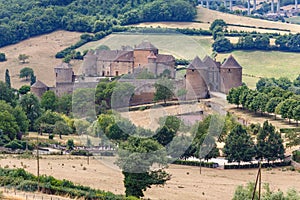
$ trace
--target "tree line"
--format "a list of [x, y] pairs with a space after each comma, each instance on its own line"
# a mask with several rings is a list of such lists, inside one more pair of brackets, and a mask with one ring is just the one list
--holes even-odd
[[[227, 32], [227, 25], [225, 21], [221, 19], [217, 19], [211, 24], [210, 29], [212, 32], [214, 42], [212, 45], [214, 51], [219, 52], [230, 52], [236, 50], [268, 50], [266, 51], [273, 50], [293, 52], [300, 52], [300, 33], [293, 34], [275, 35], [277, 36], [264, 33], [255, 33], [257, 34], [246, 33], [242, 35], [239, 35], [239, 39], [237, 43], [233, 44], [226, 36], [228, 36]], [[275, 38], [275, 45], [270, 45], [270, 38]]]
[[270, 113], [274, 114], [276, 120], [276, 115], [280, 115], [284, 119], [288, 119], [290, 124], [290, 120], [293, 119], [298, 122], [300, 119], [300, 96], [296, 94], [292, 91], [299, 91], [294, 89], [299, 87], [300, 76], [298, 76], [293, 83], [287, 78], [281, 78], [277, 79], [271, 78], [264, 78], [257, 82], [256, 86], [256, 90], [250, 90], [246, 85], [235, 88], [232, 88], [229, 92], [227, 99], [228, 102], [237, 105], [237, 106], [242, 105], [242, 108], [253, 112]]
[[190, 21], [196, 16], [196, 1], [192, 0], [187, 1], [181, 0], [172, 1], [154, 0], [119, 0], [115, 1], [109, 0], [104, 1], [94, 0], [89, 1], [75, 0], [62, 1], [28, 0], [12, 0], [0, 2], [0, 47], [11, 44], [13, 44], [30, 37], [39, 35], [61, 29], [70, 31], [74, 31], [96, 33], [102, 31], [109, 31], [113, 26], [146, 21]]

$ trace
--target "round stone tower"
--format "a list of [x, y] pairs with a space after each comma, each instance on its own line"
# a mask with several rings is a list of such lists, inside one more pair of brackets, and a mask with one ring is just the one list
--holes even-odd
[[38, 80], [31, 86], [31, 92], [37, 96], [37, 97], [41, 98], [42, 95], [48, 90], [48, 86], [46, 85], [42, 82]]
[[196, 100], [200, 99], [207, 98], [209, 97], [209, 93], [207, 84], [204, 77], [203, 70], [204, 65], [200, 58], [196, 57], [188, 67], [186, 71], [186, 88], [187, 92], [186, 97], [187, 100]]
[[220, 91], [227, 94], [231, 88], [238, 87], [242, 85], [242, 68], [232, 55], [230, 55], [226, 61], [220, 66]]

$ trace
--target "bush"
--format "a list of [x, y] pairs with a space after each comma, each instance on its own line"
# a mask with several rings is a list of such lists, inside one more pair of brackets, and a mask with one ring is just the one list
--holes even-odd
[[6, 148], [11, 148], [13, 150], [19, 149], [23, 149], [22, 143], [21, 145], [18, 140], [13, 140], [11, 141], [7, 144], [3, 146]]
[[[181, 160], [177, 160], [172, 163], [173, 164], [183, 165], [194, 166], [200, 166], [200, 162], [198, 161], [193, 161]], [[202, 167], [213, 168], [217, 168], [219, 166], [218, 163], [208, 162], [203, 162], [202, 160], [201, 165]]]
[[294, 151], [292, 153], [292, 159], [295, 161], [300, 163], [300, 151], [298, 150]]
[[0, 53], [0, 62], [2, 62], [6, 61], [6, 55], [4, 53]]
[[71, 155], [84, 156], [92, 156], [93, 154], [88, 152], [87, 150], [75, 150], [71, 151], [70, 155], [71, 153]]
[[18, 186], [15, 188], [19, 190], [33, 192], [37, 190], [37, 183], [38, 182], [29, 180], [25, 180], [21, 182], [20, 182]]
[[[249, 164], [237, 165], [226, 165], [225, 164], [224, 169], [243, 169], [258, 168], [259, 166], [259, 164], [257, 163], [253, 164]], [[291, 165], [291, 161], [283, 161], [283, 162], [267, 163], [262, 163], [261, 167], [263, 168], [278, 167], [288, 166]]]

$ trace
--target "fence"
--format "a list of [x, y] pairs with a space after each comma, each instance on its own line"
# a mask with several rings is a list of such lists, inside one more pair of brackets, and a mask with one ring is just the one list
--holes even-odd
[[[1, 187], [0, 190], [0, 194], [2, 191], [3, 196], [8, 199], [11, 198], [13, 198], [25, 200], [70, 200], [72, 199], [68, 198], [57, 196], [49, 195], [38, 193], [32, 193], [24, 192], [17, 190], [16, 190], [9, 188]], [[0, 198], [1, 200], [1, 195]]]

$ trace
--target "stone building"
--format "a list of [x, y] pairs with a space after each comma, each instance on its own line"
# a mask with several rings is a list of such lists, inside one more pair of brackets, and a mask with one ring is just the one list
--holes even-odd
[[57, 96], [61, 96], [66, 93], [72, 93], [75, 80], [75, 76], [72, 67], [67, 63], [61, 63], [61, 64], [57, 66], [54, 68], [55, 74], [55, 85], [54, 87], [50, 87], [43, 83], [42, 81], [38, 80], [31, 87], [31, 92], [35, 94], [36, 96], [41, 97], [43, 93], [49, 90], [50, 90], [54, 91]]
[[84, 58], [83, 71], [84, 76], [91, 77], [91, 76], [104, 77], [109, 77], [118, 76], [126, 74], [132, 74], [138, 72], [139, 70], [146, 69], [150, 72], [156, 77], [157, 77], [165, 73], [169, 74], [170, 78], [175, 78], [175, 58], [171, 55], [159, 54], [159, 50], [153, 45], [149, 42], [143, 42], [136, 46], [131, 50], [127, 47], [120, 50], [103, 50], [89, 51]]
[[198, 99], [201, 98], [206, 98], [210, 96], [208, 91], [221, 92], [227, 94], [231, 88], [241, 86], [242, 84], [242, 68], [232, 55], [230, 55], [223, 64], [214, 60], [208, 56], [207, 56], [202, 60], [197, 56], [191, 63], [187, 69], [186, 77], [186, 81], [187, 89], [187, 99], [191, 99], [195, 97]]

